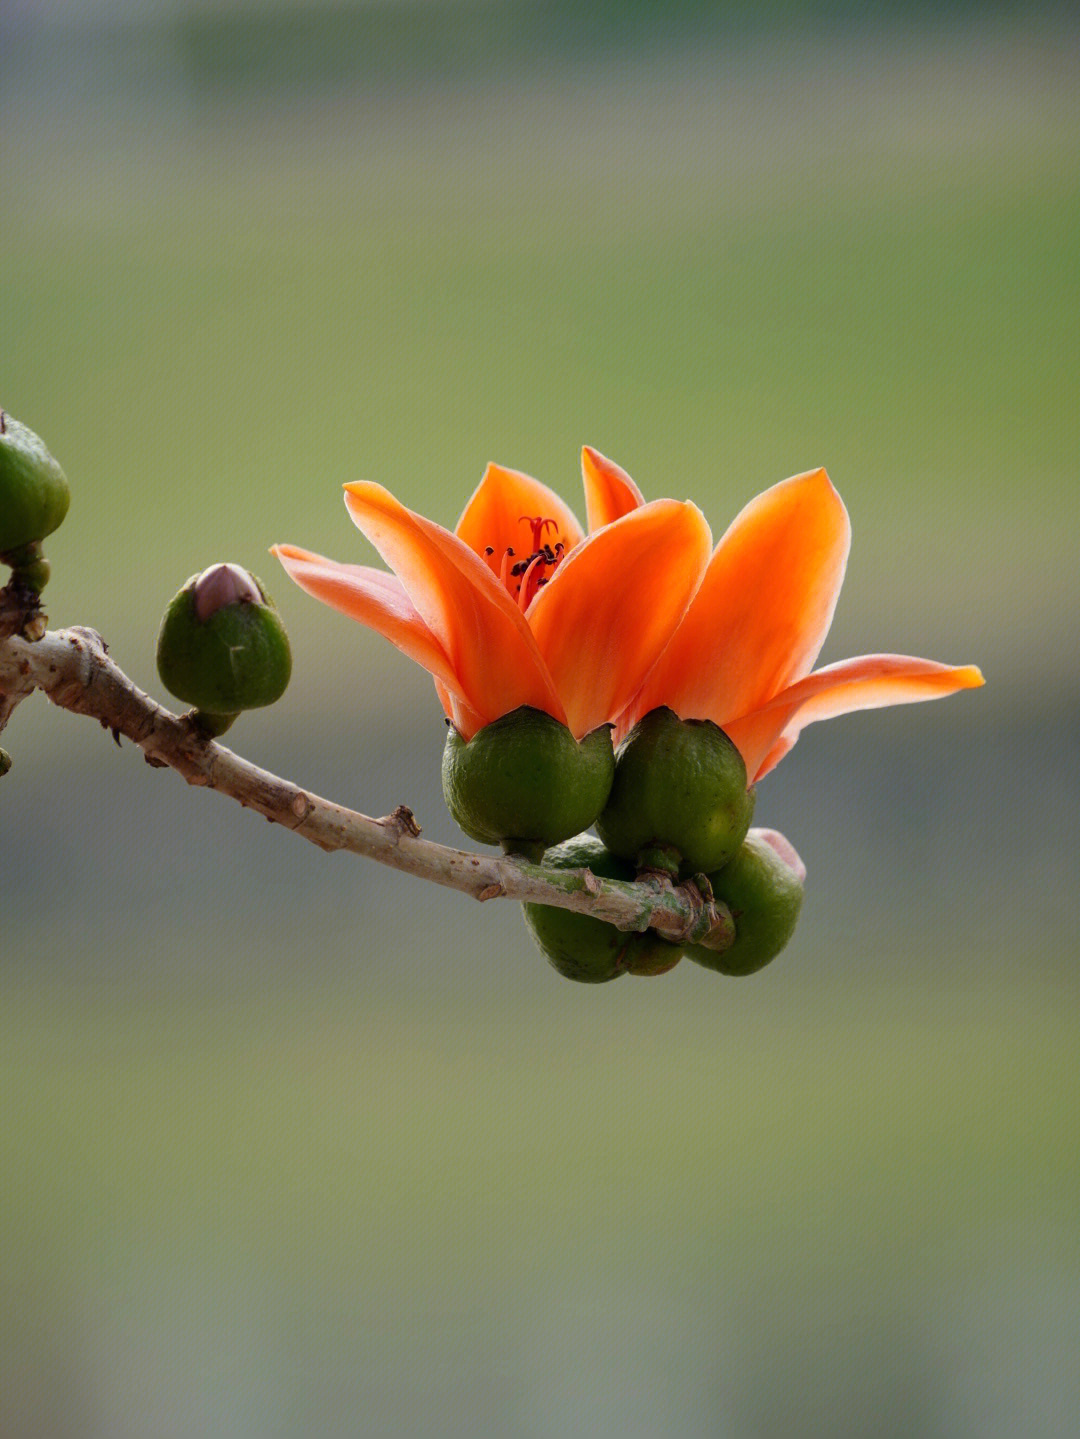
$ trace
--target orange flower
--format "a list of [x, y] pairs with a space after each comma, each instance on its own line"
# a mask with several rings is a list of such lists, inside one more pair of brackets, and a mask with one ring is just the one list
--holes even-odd
[[550, 489], [525, 475], [490, 464], [452, 533], [402, 505], [383, 487], [365, 481], [344, 486], [349, 515], [395, 573], [339, 562], [284, 544], [273, 549], [289, 574], [306, 592], [379, 632], [433, 675], [444, 710], [464, 738], [519, 706], [533, 706], [564, 722], [578, 740], [623, 711], [672, 635], [707, 565], [712, 536], [694, 504], [666, 499], [647, 504], [620, 469], [589, 450], [583, 457], [587, 512], [593, 531], [586, 539], [573, 513]]
[[802, 728], [813, 722], [857, 710], [937, 698], [985, 682], [976, 666], [955, 667], [903, 655], [867, 655], [811, 671], [827, 634], [842, 583], [851, 538], [847, 511], [823, 469], [782, 481], [748, 503], [716, 547], [697, 592], [658, 661], [616, 725], [618, 738], [654, 707], [668, 706], [682, 719], [712, 719], [742, 752], [751, 784], [766, 775], [794, 745]]

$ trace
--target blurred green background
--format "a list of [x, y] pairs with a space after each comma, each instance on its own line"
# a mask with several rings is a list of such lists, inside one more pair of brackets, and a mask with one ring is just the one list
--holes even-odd
[[1080, 1427], [1080, 1198], [1077, 950], [1080, 167], [1079, 32], [1063, 10], [765, 5], [42, 3], [0, 9], [0, 401], [45, 436], [72, 479], [72, 514], [52, 542], [51, 621], [98, 627], [122, 666], [152, 693], [159, 612], [187, 575], [220, 558], [246, 563], [269, 580], [295, 641], [295, 679], [279, 707], [244, 718], [230, 740], [247, 757], [371, 814], [411, 803], [430, 837], [454, 840], [436, 782], [444, 726], [429, 681], [393, 649], [293, 590], [265, 553], [278, 540], [365, 560], [339, 485], [368, 477], [448, 525], [490, 458], [538, 475], [579, 505], [578, 448], [588, 441], [623, 463], [649, 495], [693, 496], [719, 533], [747, 498], [785, 475], [824, 463], [853, 515], [853, 557], [825, 660], [884, 648], [984, 666], [984, 692], [815, 727], [759, 792], [758, 821], [788, 832], [811, 872], [801, 931], [773, 969], [740, 983], [683, 964], [665, 979], [576, 988], [547, 969], [512, 907], [472, 902], [309, 846], [144, 764], [131, 748], [39, 700], [21, 706], [3, 739], [16, 761], [0, 792], [0, 1433], [22, 1439], [170, 1436], [1072, 1436]]

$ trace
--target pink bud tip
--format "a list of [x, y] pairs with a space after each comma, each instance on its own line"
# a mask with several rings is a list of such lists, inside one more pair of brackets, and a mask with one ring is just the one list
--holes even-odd
[[202, 622], [208, 621], [213, 614], [226, 606], [238, 603], [262, 603], [263, 597], [253, 577], [241, 567], [228, 563], [221, 563], [208, 568], [196, 578], [193, 588], [195, 615]]
[[801, 883], [805, 882], [807, 871], [804, 863], [794, 847], [786, 837], [778, 831], [763, 828], [753, 831], [759, 838], [770, 846], [787, 867], [793, 871]]

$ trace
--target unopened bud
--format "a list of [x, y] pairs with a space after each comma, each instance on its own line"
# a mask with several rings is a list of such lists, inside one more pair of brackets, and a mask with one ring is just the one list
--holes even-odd
[[[70, 491], [62, 469], [35, 433], [0, 408], [0, 556], [30, 588], [39, 591], [48, 578], [48, 568], [40, 556], [40, 545], [29, 549], [54, 531], [64, 519], [70, 503]], [[19, 563], [25, 554], [29, 556], [24, 567]]]
[[[653, 931], [629, 932], [589, 915], [543, 904], [527, 903], [523, 907], [527, 927], [552, 966], [566, 978], [586, 983], [601, 983], [628, 973], [646, 976], [663, 974], [675, 966], [683, 955], [681, 947], [666, 940]], [[633, 880], [634, 869], [612, 853], [593, 835], [583, 834], [548, 851], [543, 866], [556, 870], [587, 869], [602, 878]]]
[[287, 635], [277, 613], [257, 578], [234, 564], [219, 564], [191, 577], [166, 608], [158, 638], [157, 660], [160, 677], [170, 693], [196, 708], [202, 729], [211, 734], [221, 733], [239, 712], [272, 704], [284, 691], [291, 675], [291, 653]]
[[735, 940], [728, 948], [718, 952], [699, 945], [686, 946], [686, 956], [705, 967], [727, 975], [743, 976], [756, 972], [777, 956], [792, 937], [801, 909], [806, 868], [787, 838], [772, 829], [751, 829], [735, 857], [719, 871], [708, 876], [716, 899], [728, 906], [735, 925]]

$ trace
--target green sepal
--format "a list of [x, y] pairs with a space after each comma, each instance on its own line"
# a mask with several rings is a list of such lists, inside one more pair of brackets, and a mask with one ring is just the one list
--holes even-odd
[[608, 803], [596, 824], [598, 834], [611, 851], [630, 861], [648, 864], [649, 852], [661, 846], [673, 847], [682, 857], [681, 873], [684, 877], [695, 872], [710, 873], [725, 864], [739, 849], [752, 819], [756, 794], [748, 785], [745, 765], [739, 752], [723, 730], [710, 720], [682, 720], [670, 709], [663, 706], [646, 714], [623, 740], [616, 754], [615, 775]]
[[614, 769], [610, 725], [604, 725], [577, 741], [566, 726], [543, 711], [524, 705], [483, 727], [466, 742], [451, 724], [447, 735], [442, 764], [443, 793], [450, 813], [467, 836], [481, 843], [496, 844], [535, 855], [537, 845], [546, 849], [592, 826], [609, 795]]

